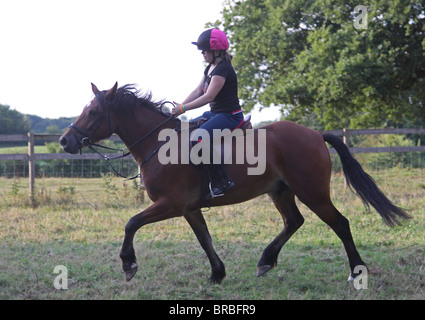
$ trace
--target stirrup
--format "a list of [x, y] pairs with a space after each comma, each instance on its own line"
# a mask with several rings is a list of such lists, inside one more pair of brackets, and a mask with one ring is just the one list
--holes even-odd
[[215, 194], [212, 189], [212, 182], [210, 182], [209, 185], [209, 187], [211, 199], [218, 197], [224, 196], [224, 192], [220, 194]]

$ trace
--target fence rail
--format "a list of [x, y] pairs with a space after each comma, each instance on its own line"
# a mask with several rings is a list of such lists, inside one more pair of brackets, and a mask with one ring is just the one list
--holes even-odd
[[[400, 128], [398, 129], [344, 129], [340, 130], [322, 131], [324, 132], [331, 133], [338, 136], [342, 136], [344, 142], [350, 150], [351, 153], [383, 153], [406, 152], [425, 152], [425, 146], [404, 146], [382, 147], [350, 147], [349, 136], [366, 135], [398, 134], [403, 135], [411, 134], [424, 135], [425, 133], [425, 128]], [[330, 153], [335, 153], [334, 149], [330, 147]]]
[[[15, 160], [28, 161], [29, 181], [30, 194], [32, 195], [34, 191], [35, 177], [35, 161], [40, 160], [97, 160], [102, 159], [98, 154], [92, 153], [75, 155], [62, 153], [34, 153], [35, 140], [52, 141], [59, 141], [60, 135], [56, 134], [41, 134], [29, 133], [26, 135], [22, 134], [14, 135], [0, 135], [0, 142], [20, 142], [24, 141], [28, 143], [28, 154], [0, 154], [0, 161], [5, 160]], [[327, 131], [323, 131], [322, 133], [328, 132], [342, 137], [344, 142], [352, 153], [391, 153], [398, 152], [402, 153], [407, 152], [425, 152], [425, 146], [368, 147], [350, 147], [349, 136], [366, 135], [399, 134], [404, 135], [410, 134], [425, 135], [425, 128], [403, 128], [401, 129], [347, 129]], [[118, 136], [114, 135], [107, 140], [120, 141]], [[121, 154], [106, 154], [110, 159]], [[334, 148], [329, 148], [330, 153], [335, 153]], [[134, 160], [131, 154], [126, 160]]]
[[[94, 153], [80, 154], [72, 155], [74, 154], [60, 153], [35, 153], [35, 140], [52, 141], [57, 142], [61, 135], [57, 134], [36, 134], [31, 132], [26, 135], [0, 135], [0, 142], [28, 142], [28, 153], [24, 154], [23, 153], [15, 154], [0, 154], [0, 160], [17, 160], [28, 161], [29, 191], [32, 196], [34, 192], [35, 178], [36, 174], [35, 165], [35, 161], [40, 160], [98, 160], [102, 159], [99, 155]], [[121, 141], [118, 136], [114, 135], [107, 140], [117, 141]], [[120, 154], [112, 153], [104, 154], [111, 158], [122, 155]], [[130, 154], [125, 160], [130, 161], [134, 159]]]

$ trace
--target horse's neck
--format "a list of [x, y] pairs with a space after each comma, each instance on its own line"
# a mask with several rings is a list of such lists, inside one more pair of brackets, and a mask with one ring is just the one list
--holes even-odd
[[120, 122], [117, 134], [129, 149], [135, 159], [140, 165], [158, 145], [158, 133], [163, 129], [172, 127], [173, 122], [169, 121], [159, 128], [150, 134], [151, 131], [166, 120], [166, 118], [154, 112], [148, 110], [143, 113], [139, 113], [127, 118], [127, 119]]

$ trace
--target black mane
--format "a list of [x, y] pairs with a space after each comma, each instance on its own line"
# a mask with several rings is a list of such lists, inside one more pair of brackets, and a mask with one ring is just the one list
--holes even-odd
[[[144, 107], [149, 109], [164, 116], [169, 116], [169, 114], [165, 113], [161, 110], [162, 101], [157, 102], [152, 99], [152, 92], [142, 93], [135, 86], [131, 84], [127, 84], [117, 89], [114, 99], [113, 107], [113, 111], [117, 114], [128, 116], [132, 116], [138, 107]], [[103, 104], [106, 91], [102, 91], [96, 96], [99, 101]]]

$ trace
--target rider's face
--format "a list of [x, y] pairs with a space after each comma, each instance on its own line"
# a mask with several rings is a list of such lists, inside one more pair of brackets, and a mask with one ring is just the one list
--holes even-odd
[[204, 50], [203, 49], [202, 54], [204, 58], [205, 62], [210, 63], [212, 63], [213, 59], [213, 51], [210, 51]]

